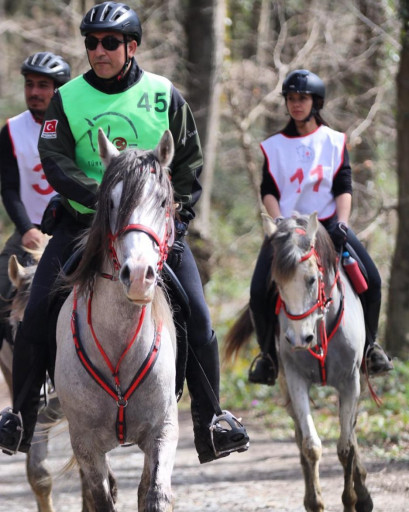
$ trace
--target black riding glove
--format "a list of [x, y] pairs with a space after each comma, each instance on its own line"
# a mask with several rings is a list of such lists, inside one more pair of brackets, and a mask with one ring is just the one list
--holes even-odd
[[188, 224], [179, 220], [175, 220], [175, 229], [176, 233], [174, 242], [170, 250], [167, 258], [167, 262], [170, 267], [174, 270], [180, 267], [182, 260], [185, 246], [184, 237], [187, 231]]
[[336, 225], [335, 229], [332, 231], [331, 236], [336, 250], [339, 254], [344, 248], [345, 244], [347, 240], [348, 226], [343, 222], [338, 222]]

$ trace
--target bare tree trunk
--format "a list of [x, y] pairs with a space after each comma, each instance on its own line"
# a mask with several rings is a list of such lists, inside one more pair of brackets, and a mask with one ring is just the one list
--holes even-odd
[[220, 99], [222, 87], [221, 79], [223, 63], [224, 47], [224, 34], [225, 0], [215, 0], [213, 11], [213, 50], [211, 75], [209, 77], [209, 99], [207, 121], [205, 129], [204, 146], [204, 164], [202, 184], [203, 190], [201, 201], [199, 207], [198, 217], [196, 227], [204, 238], [208, 238], [210, 234], [211, 193], [212, 191], [216, 156], [218, 145], [218, 139], [220, 119]]
[[387, 350], [393, 355], [406, 358], [409, 354], [409, 153], [407, 149], [409, 145], [409, 0], [401, 0], [402, 35], [401, 39], [402, 47], [400, 57], [400, 65], [397, 77], [397, 129], [398, 133], [397, 142], [398, 178], [399, 193], [398, 218], [399, 224], [394, 257], [392, 265], [389, 290], [387, 325], [385, 337]]
[[211, 197], [219, 129], [221, 84], [221, 71], [223, 63], [224, 45], [224, 32], [225, 0], [189, 0], [185, 23], [188, 46], [188, 63], [189, 75], [186, 86], [186, 97], [194, 113], [196, 122], [202, 145], [204, 156], [204, 166], [201, 178], [203, 192], [197, 208], [197, 217], [189, 230], [190, 234], [190, 241], [204, 284], [210, 279], [211, 269], [210, 259], [212, 248], [209, 240], [210, 230]]
[[203, 188], [202, 196], [198, 208], [198, 215], [194, 226], [204, 238], [208, 237], [210, 233], [211, 192], [212, 188], [218, 136], [220, 115], [221, 74], [223, 62], [224, 46], [224, 32], [225, 0], [190, 0], [186, 22], [186, 29], [188, 37], [188, 56], [190, 72], [187, 88], [187, 96], [191, 107], [194, 112], [197, 125], [203, 148], [204, 158], [204, 166], [201, 181]]

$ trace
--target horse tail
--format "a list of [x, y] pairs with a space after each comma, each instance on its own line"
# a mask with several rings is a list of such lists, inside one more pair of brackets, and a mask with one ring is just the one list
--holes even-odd
[[254, 331], [254, 328], [251, 317], [250, 308], [248, 304], [247, 305], [240, 314], [240, 315], [228, 332], [225, 338], [223, 353], [223, 359], [227, 362], [235, 358], [238, 354], [243, 345], [247, 342]]

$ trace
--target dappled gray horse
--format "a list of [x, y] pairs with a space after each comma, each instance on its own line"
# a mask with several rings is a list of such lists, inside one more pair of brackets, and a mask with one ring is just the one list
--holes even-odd
[[[285, 397], [287, 409], [294, 421], [296, 439], [300, 454], [305, 483], [304, 505], [307, 511], [322, 512], [324, 508], [319, 479], [319, 463], [322, 452], [321, 442], [311, 416], [309, 393], [312, 384], [326, 384], [334, 387], [339, 393], [340, 436], [337, 445], [337, 453], [344, 470], [344, 487], [342, 498], [345, 512], [370, 512], [373, 508], [372, 500], [365, 485], [366, 471], [360, 459], [355, 430], [358, 402], [360, 394], [360, 370], [365, 340], [365, 329], [363, 312], [360, 300], [337, 261], [331, 240], [314, 213], [310, 216], [298, 216], [280, 221], [278, 225], [267, 215], [263, 216], [264, 229], [273, 249], [273, 260], [271, 270], [271, 279], [279, 293], [274, 312], [278, 315], [279, 325], [276, 341], [280, 370], [280, 384]], [[252, 331], [251, 319], [248, 306], [227, 335], [225, 349], [227, 358], [233, 356], [248, 339]]]
[[107, 453], [120, 444], [137, 444], [145, 454], [143, 471], [138, 491], [138, 511], [172, 511], [171, 477], [178, 438], [178, 428], [175, 378], [176, 338], [172, 315], [162, 288], [158, 285], [159, 273], [173, 238], [173, 191], [166, 168], [173, 157], [173, 140], [169, 131], [165, 132], [155, 151], [128, 150], [119, 155], [100, 129], [99, 136], [100, 153], [106, 168], [99, 190], [98, 204], [93, 223], [83, 241], [83, 255], [78, 267], [67, 279], [75, 287], [62, 307], [57, 324], [57, 354], [55, 374], [56, 390], [68, 421], [72, 447], [83, 474], [89, 509], [98, 512], [115, 511], [116, 488], [114, 476], [108, 464]]

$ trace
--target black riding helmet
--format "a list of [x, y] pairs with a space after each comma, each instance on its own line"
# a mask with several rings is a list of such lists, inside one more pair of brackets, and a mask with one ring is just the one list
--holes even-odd
[[71, 76], [71, 72], [69, 64], [60, 56], [49, 52], [38, 52], [26, 58], [21, 67], [21, 72], [24, 76], [29, 73], [37, 73], [52, 78], [58, 85], [62, 85], [69, 81]]
[[292, 92], [308, 94], [312, 95], [313, 103], [310, 114], [304, 119], [304, 122], [308, 122], [313, 115], [319, 124], [325, 123], [318, 112], [324, 107], [325, 91], [325, 86], [322, 80], [315, 74], [305, 69], [300, 69], [291, 72], [285, 79], [282, 86], [282, 94], [286, 100], [287, 93]]
[[293, 92], [309, 94], [325, 99], [325, 86], [322, 80], [315, 74], [305, 69], [299, 69], [291, 72], [285, 79], [282, 86], [282, 93], [285, 97], [289, 92]]
[[116, 31], [136, 40], [138, 47], [141, 43], [142, 35], [142, 29], [138, 14], [125, 4], [108, 1], [97, 5], [90, 9], [84, 17], [81, 23], [80, 28], [81, 34], [85, 37], [89, 32], [100, 31]]

